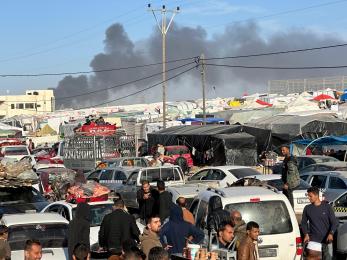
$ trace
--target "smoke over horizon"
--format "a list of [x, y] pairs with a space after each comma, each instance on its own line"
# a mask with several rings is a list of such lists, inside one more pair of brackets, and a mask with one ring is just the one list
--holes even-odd
[[[263, 37], [261, 28], [254, 21], [227, 26], [223, 32], [209, 37], [204, 27], [193, 28], [174, 24], [167, 36], [167, 60], [199, 56], [202, 52], [207, 57], [218, 57], [231, 56], [305, 48], [336, 44], [345, 42], [342, 37], [328, 34], [320, 34], [304, 28], [295, 28], [275, 33], [267, 37]], [[98, 73], [87, 76], [83, 75], [75, 77], [67, 76], [62, 79], [55, 90], [57, 108], [66, 107], [80, 107], [93, 105], [112, 100], [145, 88], [153, 84], [161, 82], [161, 75], [129, 85], [74, 98], [64, 99], [59, 98], [77, 95], [92, 91], [100, 90], [161, 72], [161, 65], [149, 67]], [[206, 79], [207, 97], [211, 98], [218, 96], [224, 97], [239, 96], [244, 92], [253, 93], [266, 90], [268, 80], [277, 79], [302, 78], [338, 75], [343, 75], [346, 69], [332, 70], [270, 70], [225, 68], [207, 66]], [[94, 70], [98, 70], [154, 63], [162, 60], [161, 36], [157, 28], [153, 28], [152, 34], [145, 39], [134, 43], [129, 37], [121, 24], [115, 23], [106, 30], [104, 44], [104, 52], [96, 54], [90, 63], [90, 67]], [[334, 48], [317, 51], [258, 57], [222, 60], [217, 63], [251, 66], [293, 67], [310, 66], [324, 66], [343, 65], [347, 55], [344, 48]], [[167, 100], [178, 100], [197, 99], [201, 98], [201, 85], [200, 72], [195, 69], [167, 83]], [[162, 101], [161, 86], [157, 87], [111, 104], [116, 105]], [[180, 62], [167, 64], [167, 69], [173, 68], [191, 61], [182, 61]], [[167, 73], [168, 78], [190, 67], [189, 66]]]

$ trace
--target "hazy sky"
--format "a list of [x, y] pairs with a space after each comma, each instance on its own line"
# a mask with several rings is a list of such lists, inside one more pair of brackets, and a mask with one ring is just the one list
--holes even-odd
[[[151, 13], [147, 12], [147, 1], [135, 0], [124, 1], [120, 0], [58, 0], [54, 1], [40, 0], [2, 0], [0, 4], [0, 74], [42, 73], [91, 70], [90, 63], [95, 55], [104, 51], [105, 30], [111, 25], [117, 22], [123, 24], [125, 31], [133, 42], [138, 42], [148, 37], [154, 31], [155, 21]], [[270, 0], [179, 0], [159, 1], [150, 1], [154, 7], [160, 7], [163, 3], [169, 8], [174, 8], [178, 5], [181, 9], [181, 13], [176, 16], [175, 21], [178, 25], [195, 27], [200, 26], [205, 29], [209, 37], [222, 33], [227, 25], [253, 18], [261, 29], [261, 33], [264, 38], [275, 33], [279, 33], [292, 28], [302, 28], [324, 35], [328, 34], [339, 38], [346, 39], [347, 33], [346, 27], [347, 19], [345, 11], [347, 7], [347, 1], [293, 0], [288, 1]], [[50, 87], [56, 87], [63, 76], [24, 78], [0, 78], [0, 95], [20, 93], [27, 89], [44, 89]], [[327, 3], [333, 3], [325, 6], [303, 10], [295, 10]]]

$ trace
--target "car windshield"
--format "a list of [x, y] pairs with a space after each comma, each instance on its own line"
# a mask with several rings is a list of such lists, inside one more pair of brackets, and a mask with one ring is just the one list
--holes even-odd
[[333, 170], [337, 171], [347, 171], [347, 167], [338, 167]]
[[5, 150], [5, 155], [28, 155], [28, 151], [26, 147], [6, 147]]
[[248, 176], [259, 175], [261, 174], [257, 170], [250, 168], [240, 168], [238, 169], [230, 169], [229, 172], [234, 175], [237, 179], [243, 178]]
[[[282, 191], [283, 187], [283, 181], [280, 179], [274, 179], [276, 180], [271, 180], [267, 181], [267, 185], [268, 184], [274, 187], [280, 191]], [[306, 190], [312, 186], [305, 181], [300, 179], [300, 185], [293, 190]]]
[[[91, 220], [90, 225], [91, 227], [100, 226], [104, 216], [112, 212], [112, 204], [99, 204], [95, 205], [90, 205], [91, 207]], [[73, 217], [74, 217], [76, 212], [76, 208], [75, 207], [72, 211]]]
[[184, 147], [177, 147], [173, 148], [169, 148], [167, 151], [166, 149], [166, 155], [170, 156], [173, 155], [178, 155], [182, 153], [183, 154], [188, 154], [190, 153], [188, 148]]
[[33, 203], [40, 202], [46, 202], [46, 201], [38, 191], [31, 187], [22, 187], [18, 188], [0, 188], [0, 206], [4, 206], [8, 205], [19, 204]]
[[25, 245], [26, 241], [30, 239], [34, 239], [39, 240], [43, 248], [62, 248], [67, 247], [67, 234], [68, 224], [44, 223], [41, 224], [29, 224], [14, 226], [9, 226], [9, 235], [8, 239], [10, 246], [11, 250], [23, 250]]
[[339, 161], [339, 160], [333, 157], [325, 156], [327, 157], [318, 157], [314, 158], [315, 163], [321, 163], [330, 162], [334, 162]]
[[[293, 229], [289, 213], [285, 204], [283, 201], [262, 201], [258, 202], [251, 202], [241, 203], [227, 204], [225, 207], [226, 210], [230, 212], [233, 210], [238, 210], [241, 214], [243, 219], [246, 223], [250, 221], [254, 221], [258, 223], [260, 227], [260, 234], [263, 235], [277, 234], [290, 233]], [[272, 216], [270, 222], [269, 220], [269, 216]], [[263, 213], [266, 212], [266, 214]]]

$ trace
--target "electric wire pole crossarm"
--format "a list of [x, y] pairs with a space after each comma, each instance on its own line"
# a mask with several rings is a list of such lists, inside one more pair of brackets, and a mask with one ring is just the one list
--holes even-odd
[[[151, 8], [151, 4], [148, 4], [148, 10], [152, 12], [155, 19], [157, 23], [158, 28], [162, 35], [162, 68], [163, 72], [162, 76], [163, 82], [162, 89], [163, 87], [163, 112], [162, 110], [163, 118], [163, 127], [165, 130], [166, 126], [166, 35], [168, 31], [170, 26], [172, 23], [175, 16], [180, 10], [179, 6], [174, 10], [167, 10], [164, 4], [161, 9], [153, 9]], [[172, 15], [168, 25], [167, 26], [166, 19], [166, 13], [172, 13]], [[160, 12], [162, 17], [161, 24], [160, 23], [155, 13]]]

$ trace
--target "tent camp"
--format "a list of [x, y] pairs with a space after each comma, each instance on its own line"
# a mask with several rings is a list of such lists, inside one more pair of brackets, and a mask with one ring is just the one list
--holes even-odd
[[223, 165], [227, 164], [248, 165], [255, 165], [257, 161], [257, 149], [264, 149], [265, 144], [269, 139], [270, 131], [266, 130], [258, 130], [238, 125], [210, 125], [204, 126], [193, 125], [189, 126], [178, 126], [165, 129], [156, 133], [148, 134], [148, 143], [150, 148], [158, 144], [169, 145], [186, 145], [192, 153], [196, 165], [208, 164], [211, 165]]

